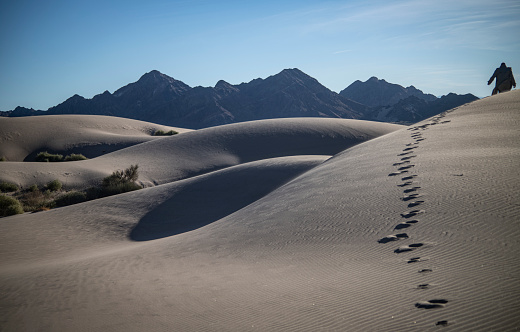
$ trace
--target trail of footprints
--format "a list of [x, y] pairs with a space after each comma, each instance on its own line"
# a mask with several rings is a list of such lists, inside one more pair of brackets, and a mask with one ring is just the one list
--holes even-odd
[[[422, 187], [418, 185], [419, 175], [410, 173], [415, 166], [412, 159], [417, 157], [416, 153], [419, 146], [425, 139], [422, 135], [422, 131], [433, 125], [449, 123], [450, 121], [442, 121], [447, 113], [453, 110], [439, 114], [439, 115], [433, 118], [431, 122], [423, 125], [408, 128], [411, 133], [412, 142], [406, 144], [402, 152], [397, 155], [401, 159], [392, 165], [398, 169], [387, 176], [400, 176], [402, 182], [396, 186], [403, 188], [403, 196], [399, 199], [404, 202], [409, 210], [400, 214], [402, 221], [395, 226], [394, 230], [403, 230], [420, 224], [419, 216], [427, 211], [419, 208], [425, 201], [421, 192]], [[416, 308], [426, 310], [444, 308], [449, 301], [445, 299], [432, 299], [425, 301], [420, 301], [414, 304]], [[398, 254], [414, 252], [424, 246], [424, 243], [419, 242], [397, 247], [393, 252]], [[378, 243], [384, 244], [411, 238], [408, 234], [403, 232], [386, 236], [378, 240]], [[406, 262], [408, 264], [413, 264], [426, 261], [428, 259], [418, 256], [409, 258]], [[427, 283], [417, 285], [417, 289], [426, 290], [432, 286]], [[433, 269], [424, 268], [418, 270], [418, 273], [425, 274], [433, 272]], [[440, 326], [448, 326], [448, 320], [437, 321], [435, 325]]]

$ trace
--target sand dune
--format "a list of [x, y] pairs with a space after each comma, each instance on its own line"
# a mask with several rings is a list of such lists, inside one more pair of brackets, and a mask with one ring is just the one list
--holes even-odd
[[[257, 121], [209, 128], [153, 140], [115, 151], [90, 160], [76, 162], [56, 163], [20, 163], [10, 162], [2, 165], [0, 180], [12, 182], [25, 187], [34, 184], [44, 184], [57, 178], [67, 187], [85, 187], [94, 185], [117, 169], [122, 169], [134, 164], [140, 165], [140, 181], [143, 185], [148, 186], [167, 183], [246, 162], [278, 157], [300, 155], [333, 155], [349, 147], [401, 128], [397, 125], [356, 120], [295, 118]], [[118, 118], [110, 118], [111, 122], [116, 123]], [[106, 136], [100, 136], [97, 141], [102, 141]]]
[[160, 130], [167, 131], [174, 130], [181, 133], [191, 131], [186, 129], [170, 127], [136, 120], [96, 115], [51, 115], [47, 116], [27, 117], [14, 118], [0, 117], [0, 156], [4, 156], [8, 161], [33, 161], [37, 153], [47, 151], [54, 153], [68, 154], [72, 153], [83, 154], [89, 158], [93, 158], [106, 153], [144, 142], [163, 137], [151, 136], [155, 131]]
[[[320, 129], [311, 129], [314, 118], [295, 123], [251, 122], [247, 131], [233, 125], [192, 132], [123, 149], [88, 161], [89, 168], [112, 168], [111, 159], [127, 162], [143, 154], [142, 163], [156, 155], [177, 162], [181, 172], [166, 172], [149, 165], [143, 166], [145, 180], [164, 184], [134, 192], [44, 212], [0, 218], [1, 330], [67, 331], [71, 330], [288, 331], [432, 331], [442, 329], [457, 331], [513, 331], [520, 327], [519, 310], [520, 199], [518, 195], [520, 148], [520, 92], [512, 91], [468, 104], [409, 127], [379, 128], [381, 124], [353, 123], [315, 123]], [[310, 145], [325, 134], [328, 150]], [[383, 135], [361, 143], [351, 144], [354, 137], [373, 137]], [[303, 147], [293, 142], [308, 136], [312, 137]], [[269, 135], [269, 128], [279, 128]]]

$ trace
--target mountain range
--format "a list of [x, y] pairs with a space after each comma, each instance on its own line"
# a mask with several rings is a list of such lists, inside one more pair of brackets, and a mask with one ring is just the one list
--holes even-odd
[[451, 94], [438, 98], [430, 94], [426, 94], [412, 86], [406, 88], [373, 77], [365, 82], [356, 81], [338, 94], [325, 87], [315, 79], [298, 69], [287, 69], [265, 79], [258, 78], [246, 83], [234, 85], [221, 80], [213, 87], [191, 87], [180, 81], [154, 70], [143, 75], [138, 81], [129, 84], [112, 93], [106, 91], [89, 99], [76, 95], [45, 111], [18, 107], [11, 111], [0, 113], [0, 115], [13, 117], [34, 115], [81, 114], [109, 115], [140, 120], [178, 127], [196, 129], [239, 122], [273, 118], [308, 117], [326, 117], [360, 119], [410, 124], [474, 100], [479, 99], [471, 94], [463, 95]]

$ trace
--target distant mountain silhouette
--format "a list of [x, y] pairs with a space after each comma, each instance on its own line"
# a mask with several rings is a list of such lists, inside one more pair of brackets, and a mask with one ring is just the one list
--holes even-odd
[[[135, 119], [173, 126], [196, 129], [231, 123], [272, 118], [301, 117], [327, 117], [361, 119], [407, 123], [412, 123], [446, 110], [442, 107], [455, 107], [467, 102], [469, 97], [454, 95], [442, 101], [432, 95], [425, 94], [412, 86], [407, 88], [378, 79], [374, 77], [365, 82], [356, 81], [338, 94], [326, 88], [315, 79], [297, 69], [287, 69], [265, 79], [255, 79], [247, 83], [233, 85], [221, 80], [213, 87], [191, 87], [155, 70], [145, 74], [137, 81], [120, 88], [112, 94], [107, 91], [90, 99], [75, 95], [58, 105], [43, 111], [18, 107], [14, 111], [0, 112], [2, 116], [23, 116], [49, 114], [90, 114], [115, 116]], [[391, 109], [382, 106], [396, 106]]]
[[406, 98], [412, 96], [417, 97], [428, 102], [438, 99], [434, 95], [426, 94], [412, 86], [406, 88], [400, 85], [389, 83], [382, 79], [381, 80], [376, 77], [372, 77], [365, 82], [356, 81], [339, 93], [340, 95], [370, 107], [386, 106], [393, 105]]

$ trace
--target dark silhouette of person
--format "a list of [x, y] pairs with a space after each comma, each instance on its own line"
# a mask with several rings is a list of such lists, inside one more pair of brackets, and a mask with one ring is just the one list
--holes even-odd
[[500, 67], [496, 69], [491, 77], [488, 82], [488, 85], [490, 85], [496, 77], [496, 85], [492, 92], [492, 95], [499, 93], [510, 91], [512, 87], [516, 88], [516, 83], [512, 71], [511, 67], [507, 67], [505, 63], [502, 63]]

